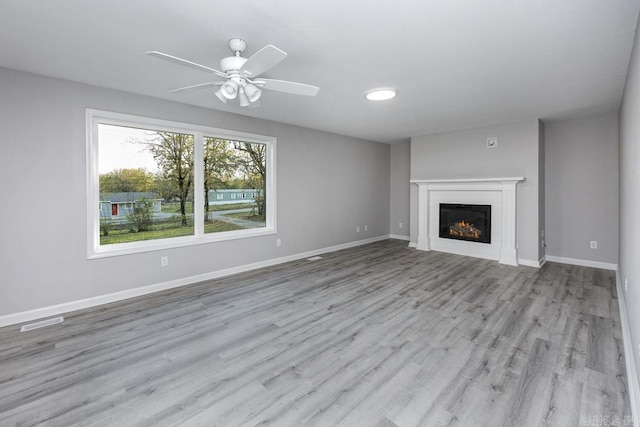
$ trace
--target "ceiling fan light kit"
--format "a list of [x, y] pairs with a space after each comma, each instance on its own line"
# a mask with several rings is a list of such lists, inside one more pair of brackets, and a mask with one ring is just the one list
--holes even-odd
[[223, 84], [219, 90], [226, 99], [230, 100], [234, 99], [237, 95], [238, 91], [238, 85], [235, 81], [231, 80], [229, 80]]
[[259, 106], [258, 101], [261, 97], [263, 89], [298, 95], [314, 96], [320, 91], [318, 87], [295, 82], [262, 78], [254, 79], [259, 75], [270, 70], [282, 61], [287, 56], [285, 52], [272, 45], [268, 45], [261, 49], [249, 58], [245, 58], [240, 55], [246, 50], [246, 43], [243, 39], [234, 38], [229, 41], [229, 48], [235, 55], [224, 58], [220, 61], [221, 71], [190, 61], [157, 51], [148, 51], [149, 55], [203, 71], [212, 73], [227, 80], [198, 84], [171, 90], [170, 93], [203, 88], [211, 86], [220, 86], [215, 93], [216, 97], [225, 104], [230, 100], [238, 99], [240, 107]]
[[252, 84], [247, 84], [243, 89], [248, 98], [251, 103], [256, 102], [260, 97], [262, 93], [262, 91], [256, 86]]
[[245, 107], [249, 106], [251, 102], [250, 102], [248, 97], [246, 96], [245, 92], [242, 88], [239, 90], [239, 94], [238, 96], [239, 100], [239, 104], [241, 107]]

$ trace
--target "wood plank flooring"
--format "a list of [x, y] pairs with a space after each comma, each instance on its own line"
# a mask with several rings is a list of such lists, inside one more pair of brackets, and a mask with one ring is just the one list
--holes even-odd
[[410, 249], [401, 241], [389, 240], [326, 254], [317, 261], [302, 260], [66, 315], [62, 324], [20, 334], [19, 327], [0, 328], [0, 425], [103, 426], [337, 426], [575, 426], [619, 419], [619, 425], [632, 425], [614, 273], [610, 271], [549, 263], [541, 269], [504, 266], [491, 261]]

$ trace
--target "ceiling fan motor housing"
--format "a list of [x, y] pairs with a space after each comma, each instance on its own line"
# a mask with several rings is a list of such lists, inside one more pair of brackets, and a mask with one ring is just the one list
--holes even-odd
[[233, 56], [224, 58], [220, 61], [220, 67], [223, 72], [227, 73], [230, 71], [240, 70], [240, 69], [248, 59], [243, 57], [237, 56]]

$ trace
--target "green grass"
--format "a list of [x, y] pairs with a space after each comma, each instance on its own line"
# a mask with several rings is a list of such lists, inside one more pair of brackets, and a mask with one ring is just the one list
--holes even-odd
[[215, 221], [211, 223], [205, 223], [204, 230], [205, 234], [210, 233], [236, 230], [243, 229], [243, 227], [237, 225], [224, 222], [220, 221]]
[[[100, 244], [104, 245], [170, 238], [193, 235], [194, 231], [193, 224], [185, 227], [181, 226], [180, 207], [180, 203], [166, 203], [162, 205], [162, 211], [166, 213], [173, 213], [177, 214], [170, 219], [154, 223], [151, 230], [143, 232], [133, 233], [129, 231], [129, 226], [125, 223], [112, 226], [107, 236], [100, 235]], [[215, 221], [211, 223], [205, 223], [205, 234], [243, 229], [243, 227], [225, 222], [221, 221]], [[212, 206], [208, 207], [210, 211], [220, 211], [244, 208], [250, 208], [256, 206], [246, 203]], [[257, 221], [261, 221], [258, 217], [248, 217], [249, 212], [224, 215], [236, 218]], [[193, 204], [190, 202], [186, 204], [186, 214], [189, 215], [193, 213]], [[189, 216], [189, 223], [194, 220]]]
[[240, 212], [230, 213], [222, 215], [222, 216], [227, 217], [245, 220], [247, 220], [259, 222], [264, 222], [264, 219], [257, 215], [251, 215], [251, 214], [250, 210], [249, 212]]
[[[185, 236], [194, 235], [194, 230], [193, 225], [185, 227], [175, 225], [169, 228], [155, 229], [143, 232], [133, 233], [128, 230], [111, 230], [108, 236], [100, 236], [100, 245], [106, 245], [120, 243], [125, 243]], [[205, 233], [211, 233], [238, 230], [244, 228], [239, 226], [220, 221], [215, 221], [211, 223], [205, 223], [204, 229]]]
[[[162, 212], [173, 213], [180, 215], [181, 211], [180, 210], [180, 203], [178, 202], [173, 202], [171, 203], [162, 203], [162, 204], [161, 208]], [[193, 203], [188, 201], [185, 205], [185, 214], [192, 214], [193, 212]]]

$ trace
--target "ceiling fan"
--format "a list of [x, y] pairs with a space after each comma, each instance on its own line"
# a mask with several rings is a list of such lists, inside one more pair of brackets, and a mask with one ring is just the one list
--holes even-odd
[[259, 106], [259, 100], [264, 89], [299, 95], [314, 96], [320, 91], [318, 87], [290, 81], [262, 78], [257, 77], [268, 71], [286, 58], [287, 54], [273, 45], [267, 45], [249, 58], [241, 57], [247, 46], [245, 41], [238, 38], [229, 40], [229, 48], [235, 55], [223, 58], [220, 62], [221, 71], [184, 59], [156, 51], [148, 51], [149, 55], [213, 74], [225, 80], [203, 83], [170, 90], [171, 93], [210, 87], [219, 87], [215, 94], [223, 103], [237, 98], [241, 107], [254, 106]]

